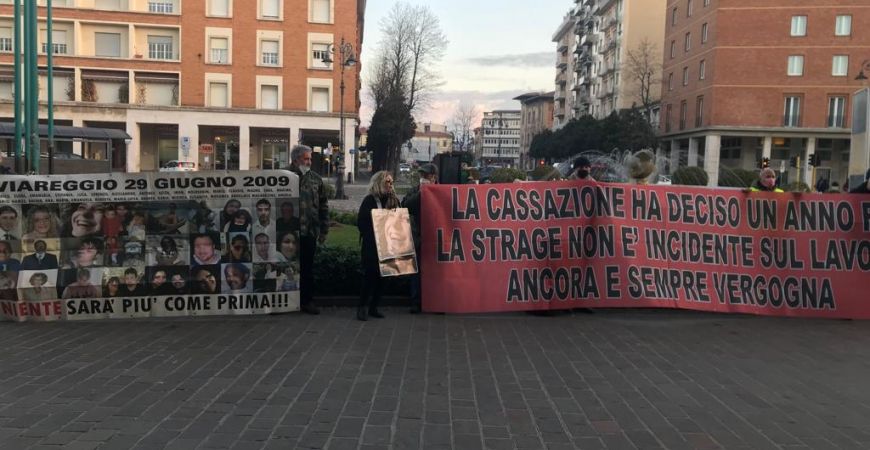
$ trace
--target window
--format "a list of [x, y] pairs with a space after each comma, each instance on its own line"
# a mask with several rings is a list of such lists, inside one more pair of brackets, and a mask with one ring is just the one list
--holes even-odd
[[687, 86], [689, 81], [689, 71], [688, 67], [684, 67], [683, 72], [683, 86]]
[[261, 18], [268, 19], [277, 19], [280, 17], [279, 12], [279, 0], [260, 0], [261, 14]]
[[262, 40], [261, 43], [261, 59], [262, 65], [275, 66], [279, 65], [279, 45], [278, 41], [272, 40]]
[[166, 60], [174, 59], [172, 41], [172, 37], [168, 36], [154, 36], [148, 35], [148, 41], [149, 59]]
[[676, 25], [678, 9], [677, 7], [672, 8], [671, 26], [675, 26]]
[[705, 80], [706, 64], [705, 60], [701, 60], [699, 63], [699, 80]]
[[228, 47], [229, 39], [224, 37], [212, 37], [209, 41], [209, 63], [216, 64], [229, 64], [228, 55], [229, 57]]
[[783, 125], [787, 127], [797, 127], [800, 123], [800, 108], [801, 98], [798, 96], [787, 96], [785, 99]]
[[701, 35], [701, 43], [703, 44], [707, 42], [708, 40], [708, 25], [709, 24], [706, 23], [702, 24]]
[[668, 104], [666, 107], [665, 116], [665, 132], [671, 132], [671, 128], [672, 104]]
[[691, 33], [689, 32], [688, 31], [685, 35], [685, 41], [684, 46], [685, 52], [688, 52], [690, 50], [691, 40]]
[[842, 96], [829, 97], [827, 127], [844, 128], [845, 124], [845, 111], [846, 97]]
[[849, 57], [846, 55], [834, 55], [832, 61], [832, 76], [847, 76], [848, 70], [848, 65]]
[[228, 84], [224, 82], [211, 82], [209, 85], [209, 102], [208, 106], [213, 107], [228, 107]]
[[695, 124], [695, 128], [703, 126], [703, 120], [704, 100], [703, 96], [699, 96], [696, 100], [696, 109]]
[[310, 0], [311, 13], [310, 18], [312, 22], [325, 23], [331, 23], [331, 4], [330, 0]]
[[0, 52], [13, 52], [12, 27], [0, 27]]
[[278, 98], [279, 98], [278, 89], [278, 85], [261, 85], [261, 109], [278, 109], [279, 105]]
[[[66, 30], [52, 30], [52, 49], [53, 54], [68, 54], [67, 39], [67, 35]], [[42, 30], [42, 37], [43, 41], [41, 48], [42, 53], [47, 53], [47, 30]]]
[[710, 0], [704, 0], [704, 7], [709, 6], [710, 2]]
[[230, 6], [229, 4], [230, 0], [208, 0], [208, 16], [229, 17], [230, 13]]
[[324, 87], [313, 87], [311, 91], [311, 111], [322, 112], [329, 112], [329, 89]]
[[793, 55], [788, 57], [788, 63], [787, 76], [803, 76], [803, 69], [804, 57], [801, 55]]
[[324, 63], [323, 60], [325, 57], [329, 56], [329, 48], [330, 44], [320, 43], [313, 43], [312, 46], [312, 62], [311, 67], [316, 68], [323, 68], [328, 69], [332, 67], [331, 63]]
[[95, 32], [95, 56], [102, 57], [121, 57], [121, 33], [109, 33]]
[[687, 101], [683, 100], [681, 103], [680, 112], [679, 126], [679, 130], [684, 130], [686, 126], [687, 108]]
[[152, 13], [162, 13], [166, 14], [169, 13], [173, 13], [174, 7], [173, 3], [167, 2], [158, 2], [150, 1], [148, 4], [148, 11]]
[[791, 36], [806, 36], [807, 16], [792, 16], [791, 23]]
[[693, 2], [692, 0], [688, 0], [687, 3], [687, 10], [686, 15], [687, 17], [691, 17], [692, 16], [693, 8]]
[[672, 40], [670, 48], [670, 57], [673, 59], [675, 56], [675, 40]]
[[851, 36], [851, 29], [852, 15], [839, 15], [836, 17], [835, 28], [835, 36]]

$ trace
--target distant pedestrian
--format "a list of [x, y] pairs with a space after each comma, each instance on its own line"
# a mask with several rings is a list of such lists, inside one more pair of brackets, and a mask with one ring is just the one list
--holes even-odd
[[848, 192], [852, 193], [861, 193], [865, 194], [870, 193], [870, 170], [869, 168], [865, 174], [865, 178], [864, 182], [855, 187]]
[[381, 318], [385, 317], [377, 310], [382, 291], [382, 282], [372, 214], [373, 209], [394, 209], [399, 206], [399, 202], [393, 190], [393, 175], [387, 171], [380, 171], [373, 175], [370, 182], [369, 193], [363, 200], [358, 212], [357, 223], [360, 235], [361, 245], [361, 262], [364, 274], [363, 283], [357, 311], [357, 320], [366, 321], [368, 317]]
[[315, 315], [320, 313], [313, 300], [313, 265], [318, 243], [324, 243], [329, 230], [328, 200], [323, 180], [318, 174], [311, 170], [312, 159], [310, 146], [298, 145], [291, 150], [292, 163], [290, 169], [299, 176], [300, 216], [300, 282], [300, 298], [301, 310], [306, 313]]
[[424, 185], [437, 183], [437, 167], [433, 164], [423, 164], [418, 170], [420, 177], [418, 185], [410, 189], [403, 199], [401, 205], [408, 210], [411, 221], [411, 227], [415, 250], [418, 260], [418, 272], [411, 276], [410, 282], [411, 306], [411, 313], [416, 314], [422, 312], [421, 303], [421, 262], [419, 258], [421, 253], [421, 227], [422, 219], [421, 196], [421, 190]]
[[817, 180], [816, 185], [815, 187], [817, 192], [823, 193], [828, 191], [829, 186], [829, 182], [827, 178], [822, 177]]
[[579, 156], [573, 161], [572, 166], [572, 173], [569, 175], [569, 179], [588, 180], [595, 181], [591, 174], [591, 164], [587, 157]]

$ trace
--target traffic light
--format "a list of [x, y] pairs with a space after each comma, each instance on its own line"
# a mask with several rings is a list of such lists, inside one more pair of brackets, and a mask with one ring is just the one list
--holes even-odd
[[809, 165], [814, 167], [819, 165], [819, 159], [818, 155], [814, 153], [814, 154], [809, 155], [808, 165], [809, 163]]
[[797, 156], [792, 156], [790, 159], [790, 166], [794, 168], [800, 168], [800, 158]]
[[770, 158], [768, 157], [763, 157], [761, 160], [760, 164], [760, 168], [765, 169], [763, 168], [768, 168], [770, 164]]

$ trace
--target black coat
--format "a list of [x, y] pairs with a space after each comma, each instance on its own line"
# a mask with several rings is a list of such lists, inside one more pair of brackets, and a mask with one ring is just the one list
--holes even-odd
[[[364, 269], [370, 271], [375, 271], [379, 272], [379, 261], [378, 257], [371, 211], [378, 208], [377, 202], [373, 196], [370, 194], [364, 198], [358, 211], [357, 226], [359, 230], [361, 246], [361, 262]], [[398, 199], [394, 196], [381, 197], [381, 207], [390, 209], [398, 207]]]

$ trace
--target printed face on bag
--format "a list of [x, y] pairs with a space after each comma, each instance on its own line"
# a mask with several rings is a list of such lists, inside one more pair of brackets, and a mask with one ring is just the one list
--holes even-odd
[[413, 246], [410, 241], [410, 230], [406, 223], [398, 216], [393, 215], [388, 217], [385, 223], [385, 230], [387, 250], [388, 254], [395, 255], [406, 253], [413, 250]]

